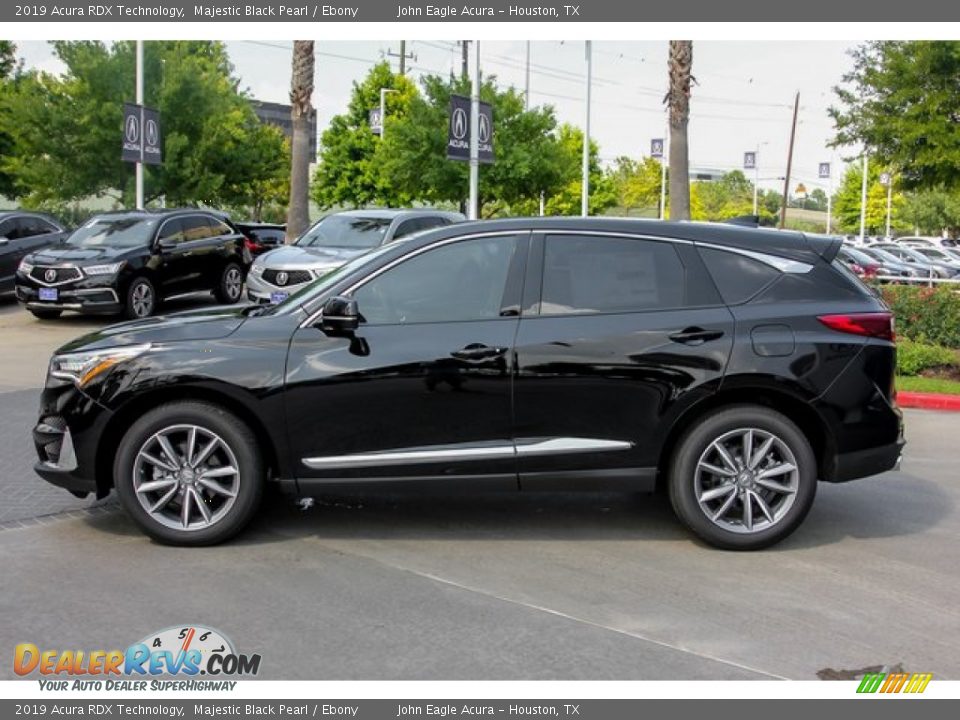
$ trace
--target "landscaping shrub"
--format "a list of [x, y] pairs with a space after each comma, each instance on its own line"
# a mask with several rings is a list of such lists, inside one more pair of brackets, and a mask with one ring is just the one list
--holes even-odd
[[949, 348], [960, 348], [960, 295], [953, 289], [944, 286], [937, 288], [886, 285], [882, 289], [882, 296], [894, 313], [898, 337], [943, 346]]
[[897, 375], [919, 375], [922, 371], [934, 368], [944, 368], [960, 365], [956, 351], [937, 345], [916, 342], [906, 339], [901, 339], [897, 346]]

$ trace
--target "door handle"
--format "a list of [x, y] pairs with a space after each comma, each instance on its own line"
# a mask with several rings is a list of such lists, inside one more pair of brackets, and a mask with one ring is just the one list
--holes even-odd
[[669, 339], [675, 342], [691, 345], [699, 345], [705, 342], [715, 340], [721, 338], [724, 333], [720, 330], [708, 330], [698, 327], [688, 327], [676, 333], [669, 335]]
[[458, 359], [475, 361], [476, 360], [487, 359], [500, 356], [506, 353], [507, 348], [489, 346], [482, 344], [470, 344], [461, 349], [452, 352], [451, 356]]

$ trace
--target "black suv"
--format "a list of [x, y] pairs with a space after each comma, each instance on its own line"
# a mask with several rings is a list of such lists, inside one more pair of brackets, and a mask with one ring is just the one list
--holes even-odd
[[240, 300], [245, 274], [250, 262], [249, 253], [244, 246], [244, 237], [224, 215], [211, 211], [192, 209], [110, 212], [93, 217], [71, 234], [64, 244], [27, 255], [20, 263], [16, 276], [16, 297], [39, 319], [57, 318], [64, 310], [101, 314], [123, 313], [133, 319], [148, 317], [153, 314], [161, 300], [172, 296], [211, 289], [221, 303], [234, 303]]
[[66, 236], [66, 231], [58, 221], [44, 214], [25, 211], [0, 212], [0, 294], [7, 294], [14, 291], [14, 281], [16, 270], [25, 255], [50, 245], [59, 244]]
[[762, 548], [791, 534], [813, 503], [818, 480], [840, 482], [889, 470], [897, 464], [903, 444], [901, 416], [894, 397], [895, 349], [891, 314], [881, 301], [837, 260], [840, 240], [732, 226], [605, 219], [520, 219], [449, 226], [378, 248], [329, 273], [278, 305], [196, 311], [111, 327], [64, 345], [52, 359], [35, 434], [39, 475], [78, 494], [117, 491], [123, 506], [148, 534], [163, 542], [196, 545], [225, 541], [250, 521], [268, 480], [303, 496], [354, 487], [448, 486], [524, 490], [564, 489], [648, 491], [664, 485], [680, 518], [699, 536], [720, 548]]

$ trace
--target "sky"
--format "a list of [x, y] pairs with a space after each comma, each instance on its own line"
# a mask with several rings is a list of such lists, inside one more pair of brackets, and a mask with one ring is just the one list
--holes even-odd
[[[842, 157], [857, 154], [853, 149], [834, 151], [827, 147], [833, 127], [826, 109], [835, 102], [833, 88], [852, 64], [848, 52], [856, 43], [803, 41], [789, 42], [696, 41], [694, 45], [693, 86], [689, 132], [691, 167], [730, 170], [742, 167], [744, 151], [759, 151], [759, 185], [781, 191], [788, 149], [794, 94], [801, 94], [790, 194], [801, 181], [809, 190], [827, 183], [817, 178], [818, 163], [833, 161], [833, 181], [836, 186], [842, 173]], [[664, 137], [666, 118], [662, 102], [667, 87], [667, 41], [593, 42], [591, 136], [599, 143], [601, 159], [608, 164], [621, 154], [637, 158], [649, 153], [651, 139]], [[532, 105], [553, 105], [560, 121], [584, 126], [586, 68], [584, 42], [578, 41], [531, 41], [530, 99]], [[314, 101], [321, 133], [332, 117], [346, 109], [353, 82], [361, 79], [373, 64], [399, 49], [399, 41], [318, 41]], [[287, 102], [292, 42], [246, 40], [225, 42], [241, 84], [252, 97], [264, 101]], [[500, 84], [525, 89], [526, 42], [484, 42], [480, 49], [482, 73], [496, 75]], [[416, 57], [408, 60], [407, 72], [415, 79], [425, 74], [460, 72], [460, 51], [454, 40], [409, 41], [405, 48]], [[63, 69], [46, 42], [22, 42], [17, 50], [26, 65], [59, 74]], [[397, 57], [388, 58], [396, 71]]]

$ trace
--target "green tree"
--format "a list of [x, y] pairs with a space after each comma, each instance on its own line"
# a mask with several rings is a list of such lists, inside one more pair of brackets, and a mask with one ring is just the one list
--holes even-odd
[[290, 242], [304, 232], [309, 226], [309, 167], [314, 158], [310, 158], [310, 118], [312, 111], [312, 99], [315, 69], [314, 41], [294, 40], [291, 64], [291, 87], [290, 92], [292, 131], [291, 150], [290, 194], [287, 216], [287, 238]]
[[16, 46], [12, 41], [6, 40], [0, 40], [0, 81], [7, 79], [13, 74], [17, 66], [16, 57]]
[[[482, 218], [502, 212], [515, 212], [517, 208], [536, 201], [542, 191], [549, 196], [559, 191], [566, 182], [565, 172], [569, 166], [569, 157], [555, 138], [556, 119], [551, 107], [525, 109], [522, 95], [513, 89], [499, 90], [494, 76], [486, 76], [481, 88], [481, 100], [493, 104], [495, 163], [481, 166], [479, 174], [479, 207]], [[469, 80], [429, 76], [422, 79], [422, 93], [411, 98], [407, 115], [395, 119], [388, 126], [385, 140], [378, 144], [375, 160], [383, 175], [383, 181], [412, 199], [430, 203], [457, 203], [468, 196], [468, 163], [451, 161], [446, 158], [450, 94], [470, 95]]]
[[695, 220], [703, 220], [718, 221], [740, 216], [749, 215], [753, 213], [753, 185], [739, 169], [725, 174], [716, 181], [700, 181], [693, 183], [691, 190], [691, 217]]
[[[0, 103], [0, 133], [6, 132], [12, 139], [12, 151], [0, 160], [0, 170], [14, 177], [16, 193], [29, 205], [59, 204], [91, 196], [110, 196], [132, 205], [134, 173], [133, 164], [121, 161], [119, 144], [122, 128], [122, 104], [134, 97], [134, 45], [129, 42], [106, 44], [101, 42], [53, 42], [54, 52], [67, 68], [59, 77], [35, 71], [23, 73]], [[263, 181], [265, 164], [252, 147], [263, 140], [276, 154], [284, 151], [274, 132], [265, 133], [247, 98], [237, 90], [238, 81], [222, 44], [214, 42], [162, 41], [145, 44], [145, 104], [159, 109], [164, 140], [164, 164], [145, 168], [145, 196], [148, 202], [165, 195], [168, 204], [240, 205], [251, 194], [247, 184]]]
[[690, 196], [688, 130], [691, 87], [692, 83], [693, 41], [671, 41], [669, 43], [668, 71], [669, 89], [665, 99], [669, 113], [670, 143], [669, 147], [670, 193], [671, 200], [670, 217], [676, 220], [689, 220], [691, 216], [691, 201]]
[[416, 85], [406, 76], [393, 74], [386, 60], [373, 67], [361, 83], [354, 82], [351, 98], [347, 111], [332, 118], [329, 126], [322, 134], [318, 165], [314, 174], [311, 196], [322, 209], [337, 206], [359, 207], [374, 204], [392, 207], [407, 205], [411, 196], [387, 181], [375, 156], [381, 141], [371, 130], [369, 123], [369, 111], [379, 107], [381, 87], [393, 91], [385, 95], [387, 126], [386, 138], [392, 134], [392, 128], [405, 118], [412, 100], [418, 96]]
[[[564, 182], [558, 189], [546, 197], [545, 208], [546, 214], [552, 216], [578, 216], [582, 210], [582, 158], [584, 137], [581, 129], [568, 124], [563, 124], [558, 128], [557, 139], [564, 158], [563, 176]], [[589, 157], [589, 176], [590, 188], [589, 211], [591, 215], [597, 215], [617, 203], [616, 190], [609, 176], [604, 173], [599, 161], [599, 145], [591, 139]]]
[[646, 157], [638, 161], [621, 155], [606, 174], [616, 200], [616, 205], [629, 215], [631, 209], [643, 210], [645, 215], [656, 216], [659, 210], [661, 187], [661, 164], [654, 158]]
[[948, 190], [944, 186], [910, 193], [905, 196], [900, 216], [904, 223], [920, 234], [939, 235], [945, 230], [954, 237], [960, 229], [960, 194]]
[[857, 47], [852, 53], [854, 66], [835, 90], [840, 104], [829, 110], [837, 128], [834, 145], [865, 145], [878, 165], [898, 168], [905, 188], [960, 187], [960, 134], [956, 130], [956, 118], [960, 117], [960, 97], [957, 80], [960, 75], [960, 41], [874, 41]]
[[[862, 190], [862, 165], [857, 161], [847, 166], [839, 187], [834, 198], [832, 209], [834, 226], [840, 231], [848, 233], [858, 233], [860, 226], [861, 196]], [[887, 197], [887, 188], [879, 182], [882, 170], [878, 164], [870, 163], [868, 167], [868, 185], [865, 228], [867, 234], [883, 234], [886, 229]], [[903, 230], [909, 227], [900, 216], [904, 201], [904, 195], [895, 186], [892, 198], [891, 207], [892, 229]]]
[[[16, 79], [15, 74], [17, 70], [16, 53], [16, 46], [10, 41], [0, 39], [0, 158], [8, 156], [13, 151], [13, 141], [9, 134], [3, 129], [7, 123], [4, 119], [5, 96], [12, 91], [12, 86]], [[0, 196], [13, 197], [17, 194], [13, 176], [0, 168]]]

